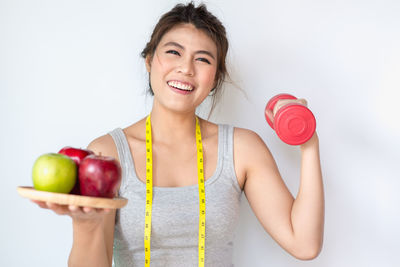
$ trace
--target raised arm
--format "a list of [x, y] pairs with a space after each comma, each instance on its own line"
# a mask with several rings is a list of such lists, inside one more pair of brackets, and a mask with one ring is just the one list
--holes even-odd
[[235, 131], [235, 161], [238, 175], [244, 176], [244, 191], [250, 205], [256, 216], [264, 228], [279, 245], [296, 258], [306, 260], [315, 258], [320, 252], [323, 241], [324, 215], [324, 200], [323, 185], [320, 164], [318, 137], [316, 133], [309, 141], [300, 147], [301, 155], [301, 163], [300, 186], [295, 200], [282, 179], [277, 166], [269, 150], [261, 138], [255, 132], [238, 128]]

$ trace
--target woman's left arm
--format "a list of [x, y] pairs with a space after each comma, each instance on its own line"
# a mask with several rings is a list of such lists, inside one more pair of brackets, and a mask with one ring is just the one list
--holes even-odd
[[264, 228], [278, 244], [296, 258], [304, 260], [309, 260], [318, 256], [322, 247], [324, 226], [324, 196], [319, 151], [319, 141], [316, 133], [308, 142], [300, 146], [301, 156], [301, 169], [299, 190], [296, 199], [292, 196], [281, 177], [277, 166], [268, 148], [259, 136], [252, 131], [241, 129], [235, 129], [235, 167], [238, 177], [244, 176], [244, 192], [254, 213]]
[[311, 258], [316, 257], [319, 253], [323, 243], [324, 221], [324, 194], [319, 151], [319, 140], [316, 132], [313, 137], [306, 143], [300, 146], [301, 154], [301, 173], [299, 190], [296, 198], [293, 203], [292, 207], [291, 216], [293, 224], [293, 230], [297, 238], [302, 241], [305, 245], [310, 244]]

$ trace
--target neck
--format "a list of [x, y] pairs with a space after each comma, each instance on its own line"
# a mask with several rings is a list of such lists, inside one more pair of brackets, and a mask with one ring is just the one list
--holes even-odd
[[195, 138], [196, 116], [194, 111], [185, 113], [180, 113], [166, 110], [158, 108], [154, 105], [151, 112], [152, 137], [153, 142], [158, 142], [168, 144], [174, 144], [182, 142], [187, 140], [191, 142], [196, 139]]

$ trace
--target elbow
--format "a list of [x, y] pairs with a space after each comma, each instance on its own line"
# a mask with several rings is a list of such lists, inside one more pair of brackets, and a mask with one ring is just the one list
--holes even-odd
[[314, 259], [318, 257], [322, 249], [322, 244], [317, 244], [319, 245], [307, 246], [302, 246], [302, 248], [295, 251], [296, 252], [291, 253], [296, 259], [304, 261], [309, 261]]
[[296, 258], [303, 261], [309, 261], [314, 259], [317, 258], [320, 253], [320, 250], [312, 250], [308, 251], [305, 251], [301, 253], [299, 253], [293, 256]]

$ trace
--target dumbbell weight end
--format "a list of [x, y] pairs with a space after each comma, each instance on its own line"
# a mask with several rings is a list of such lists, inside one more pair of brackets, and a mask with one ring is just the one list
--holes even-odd
[[268, 123], [275, 131], [280, 139], [284, 142], [290, 145], [300, 145], [308, 141], [313, 135], [315, 131], [316, 125], [316, 121], [314, 116], [312, 112], [306, 107], [297, 103], [292, 103], [285, 105], [278, 110], [274, 117], [273, 123], [267, 115], [267, 110], [272, 111], [274, 107], [278, 100], [283, 99], [298, 99], [292, 95], [286, 94], [279, 94], [270, 99], [266, 106], [265, 112], [265, 116]]

